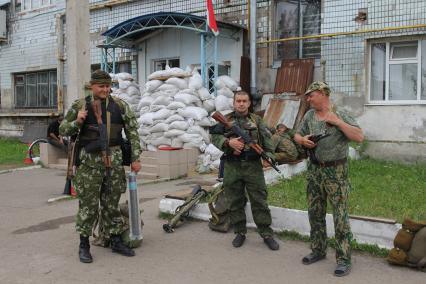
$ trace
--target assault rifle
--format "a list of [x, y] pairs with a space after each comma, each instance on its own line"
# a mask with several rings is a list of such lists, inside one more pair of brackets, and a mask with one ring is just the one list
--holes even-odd
[[[315, 151], [316, 147], [315, 147], [311, 149], [305, 147], [307, 155], [312, 162], [316, 164], [320, 163], [319, 162], [315, 154]], [[331, 135], [327, 133], [322, 133], [318, 134], [312, 135], [308, 139], [316, 144], [322, 139]]]
[[[77, 166], [79, 165], [80, 143], [80, 133], [81, 129], [80, 128], [76, 136], [75, 141], [73, 135], [69, 141], [67, 152], [67, 164], [66, 181], [63, 194], [70, 195], [71, 195], [72, 181], [72, 179], [75, 175]], [[81, 108], [80, 111], [85, 111], [86, 109], [86, 104], [84, 103]]]
[[[104, 182], [106, 192], [109, 193], [111, 190], [111, 155], [109, 147], [109, 141], [108, 137], [107, 126], [103, 122], [102, 117], [102, 111], [101, 100], [95, 99], [92, 103], [92, 108], [98, 125], [99, 137], [98, 141], [102, 156], [102, 159], [105, 165], [105, 184]], [[107, 125], [109, 124], [109, 114], [107, 111]]]
[[174, 232], [174, 230], [179, 224], [179, 223], [183, 222], [185, 217], [189, 216], [190, 209], [191, 210], [207, 193], [206, 191], [202, 189], [200, 185], [196, 185], [193, 189], [191, 195], [191, 197], [186, 200], [183, 204], [176, 208], [174, 215], [170, 221], [166, 224], [163, 225], [163, 230], [168, 233], [170, 233]]
[[259, 144], [255, 143], [251, 137], [243, 131], [240, 129], [238, 125], [232, 124], [227, 120], [225, 116], [223, 116], [220, 112], [216, 111], [217, 112], [213, 113], [212, 118], [213, 118], [220, 123], [226, 127], [224, 128], [230, 129], [236, 135], [242, 138], [245, 144], [247, 144], [251, 148], [259, 155], [275, 170], [279, 173], [281, 173], [275, 163], [271, 158], [267, 156], [265, 152]]

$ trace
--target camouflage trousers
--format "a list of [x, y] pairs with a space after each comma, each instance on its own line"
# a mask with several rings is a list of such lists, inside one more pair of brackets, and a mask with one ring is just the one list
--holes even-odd
[[106, 191], [103, 184], [105, 172], [104, 168], [93, 167], [83, 164], [78, 169], [74, 179], [74, 183], [79, 203], [79, 207], [76, 219], [76, 229], [82, 236], [91, 236], [94, 224], [97, 219], [99, 214], [105, 228], [106, 235], [116, 235], [120, 234], [124, 231], [123, 224], [123, 219], [119, 209], [119, 202], [121, 195], [126, 189], [126, 182], [124, 168], [121, 166], [113, 166], [111, 170], [111, 192]]
[[229, 208], [229, 212], [231, 223], [234, 228], [234, 232], [243, 234], [247, 233], [246, 222], [245, 206], [247, 202], [246, 191], [250, 201], [253, 218], [259, 233], [263, 237], [272, 236], [271, 221], [271, 214], [267, 202], [267, 194], [263, 170], [260, 160], [252, 161], [225, 161], [224, 172], [224, 178], [223, 183], [225, 190], [225, 195]]
[[346, 264], [351, 264], [351, 247], [352, 235], [349, 222], [348, 211], [348, 198], [351, 186], [348, 180], [348, 165], [344, 164], [333, 167], [327, 167], [323, 168], [309, 163], [307, 179], [308, 183], [307, 188], [308, 212], [311, 229], [310, 233], [311, 247], [313, 252], [325, 256], [327, 247], [326, 220], [326, 216], [327, 198], [332, 207], [336, 244], [336, 257], [337, 263]]

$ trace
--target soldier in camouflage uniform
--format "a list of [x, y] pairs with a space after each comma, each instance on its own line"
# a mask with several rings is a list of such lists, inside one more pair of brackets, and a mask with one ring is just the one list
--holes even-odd
[[275, 152], [275, 157], [276, 161], [280, 164], [297, 161], [298, 157], [298, 151], [294, 142], [292, 138], [289, 133], [289, 129], [283, 124], [279, 124], [276, 128], [276, 133], [272, 137], [272, 142], [273, 148]]
[[[348, 170], [347, 155], [350, 141], [362, 142], [364, 138], [363, 132], [352, 117], [334, 106], [330, 100], [330, 90], [327, 84], [323, 82], [313, 82], [305, 93], [306, 98], [312, 109], [306, 113], [295, 135], [295, 141], [309, 149], [314, 149], [317, 162], [311, 159], [308, 164], [307, 185], [308, 212], [311, 229], [310, 235], [312, 252], [301, 260], [305, 264], [310, 264], [325, 258], [326, 250], [326, 207], [328, 198], [333, 208], [333, 217], [335, 230], [337, 267], [334, 272], [334, 276], [343, 276], [349, 274], [351, 267], [351, 247], [352, 235], [348, 215], [348, 199], [351, 186], [348, 179]], [[324, 133], [329, 135], [315, 143], [310, 140], [310, 136]]]
[[[131, 169], [137, 173], [140, 169], [139, 156], [141, 152], [139, 137], [137, 131], [137, 122], [134, 114], [130, 109], [127, 103], [117, 98], [110, 97], [111, 83], [111, 77], [105, 71], [97, 70], [91, 74], [90, 89], [86, 97], [75, 101], [69, 110], [60, 126], [60, 135], [72, 136], [79, 132], [81, 151], [79, 157], [81, 162], [77, 169], [76, 175], [73, 180], [79, 201], [79, 209], [76, 218], [76, 229], [80, 236], [79, 256], [81, 262], [89, 263], [93, 261], [90, 252], [89, 237], [92, 233], [94, 223], [97, 218], [99, 211], [106, 231], [110, 236], [112, 250], [123, 255], [134, 256], [134, 251], [125, 245], [120, 236], [123, 231], [123, 220], [119, 208], [119, 199], [126, 189], [126, 180], [125, 173], [122, 163], [122, 152], [120, 146], [122, 142], [122, 128], [131, 144], [132, 151], [131, 156]], [[90, 149], [89, 145], [99, 140], [99, 133], [96, 129], [97, 123], [91, 104], [92, 100], [101, 100], [103, 124], [107, 124], [107, 111], [110, 117], [109, 138], [109, 147], [111, 154], [111, 189], [106, 189], [105, 184], [105, 167], [100, 149]]]
[[[225, 189], [225, 194], [229, 208], [230, 219], [236, 235], [232, 243], [234, 247], [238, 247], [242, 246], [246, 238], [246, 217], [244, 209], [247, 201], [245, 191], [250, 201], [254, 220], [257, 226], [259, 234], [263, 238], [266, 245], [273, 250], [278, 250], [280, 245], [272, 238], [271, 219], [271, 215], [267, 203], [267, 194], [263, 170], [261, 160], [258, 154], [221, 124], [219, 124], [211, 129], [212, 139], [213, 144], [225, 153], [224, 174], [223, 184]], [[273, 157], [273, 149], [271, 143], [271, 135], [266, 126], [260, 117], [248, 111], [250, 104], [250, 100], [249, 96], [246, 92], [240, 91], [234, 95], [234, 111], [226, 116], [229, 121], [236, 124], [249, 135], [264, 149], [268, 156]]]

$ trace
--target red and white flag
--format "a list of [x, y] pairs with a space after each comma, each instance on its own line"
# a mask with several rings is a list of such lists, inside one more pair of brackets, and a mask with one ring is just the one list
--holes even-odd
[[213, 4], [213, 0], [207, 0], [207, 23], [209, 27], [215, 36], [218, 36], [219, 34], [219, 33], [215, 16], [214, 11]]

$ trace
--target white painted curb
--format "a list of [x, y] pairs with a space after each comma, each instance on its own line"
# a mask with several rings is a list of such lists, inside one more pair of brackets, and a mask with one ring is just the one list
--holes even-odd
[[[393, 248], [393, 240], [397, 232], [401, 228], [401, 224], [392, 224], [377, 222], [354, 219], [350, 219], [351, 228], [355, 239], [358, 243], [369, 244], [375, 244], [383, 248]], [[276, 232], [287, 230], [295, 231], [302, 235], [309, 235], [310, 228], [307, 211], [304, 211], [270, 206], [272, 218], [272, 229]], [[159, 208], [161, 212], [173, 214], [176, 208], [181, 205], [185, 201], [174, 199], [165, 198], [160, 201]], [[192, 218], [208, 221], [211, 216], [207, 204], [198, 204], [194, 209], [189, 212]], [[327, 224], [327, 236], [334, 236], [333, 219], [331, 214], [327, 214], [326, 218]], [[249, 202], [245, 208], [247, 219], [247, 227], [255, 228]]]

